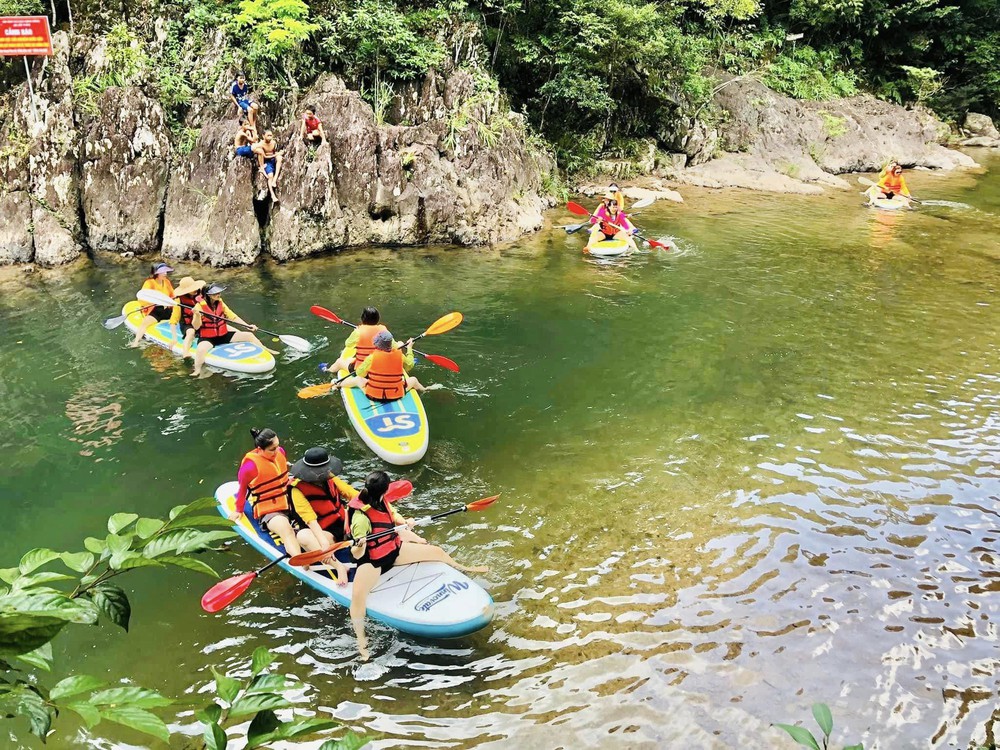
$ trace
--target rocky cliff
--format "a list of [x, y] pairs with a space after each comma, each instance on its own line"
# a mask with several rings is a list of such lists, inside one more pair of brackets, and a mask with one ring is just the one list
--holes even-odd
[[186, 142], [172, 134], [160, 105], [140, 87], [107, 88], [95, 98], [75, 98], [69, 60], [81, 61], [84, 72], [100, 71], [103, 53], [100, 41], [77, 36], [71, 49], [66, 32], [54, 34], [56, 56], [32, 67], [37, 109], [34, 113], [25, 84], [0, 98], [0, 264], [31, 262], [47, 265], [69, 262], [86, 251], [152, 253], [219, 266], [248, 264], [267, 254], [280, 261], [366, 244], [416, 245], [430, 242], [475, 245], [502, 242], [539, 228], [550, 201], [543, 186], [556, 167], [548, 154], [529, 146], [523, 120], [500, 105], [499, 97], [482, 92], [471, 72], [456, 68], [446, 75], [430, 73], [424, 81], [399, 95], [392, 109], [397, 124], [378, 122], [372, 107], [334, 75], [323, 75], [297, 99], [315, 106], [330, 139], [317, 149], [307, 149], [299, 137], [296, 112], [264, 112], [261, 125], [275, 131], [284, 154], [278, 203], [272, 204], [255, 162], [231, 155], [236, 118], [220, 79], [217, 101], [197, 101], [187, 113]]

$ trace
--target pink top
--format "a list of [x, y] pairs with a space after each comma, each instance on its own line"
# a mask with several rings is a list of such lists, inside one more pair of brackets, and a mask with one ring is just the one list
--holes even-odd
[[602, 203], [596, 210], [590, 219], [590, 224], [595, 224], [601, 221], [606, 221], [617, 225], [626, 231], [630, 232], [633, 228], [625, 212], [619, 211], [616, 218], [612, 218], [604, 203]]
[[[238, 475], [239, 487], [236, 496], [236, 510], [240, 513], [244, 512], [250, 482], [257, 477], [258, 471], [256, 464], [251, 459], [245, 459], [239, 469]], [[285, 455], [285, 447], [279, 446], [278, 450]]]

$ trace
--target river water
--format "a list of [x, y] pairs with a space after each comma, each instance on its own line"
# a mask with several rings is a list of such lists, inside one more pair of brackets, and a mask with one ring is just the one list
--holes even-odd
[[[142, 263], [102, 259], [67, 272], [6, 275], [0, 285], [0, 441], [8, 468], [0, 476], [5, 518], [0, 553], [8, 566], [30, 547], [76, 548], [116, 510], [159, 515], [230, 480], [254, 425], [276, 428], [293, 458], [316, 443], [330, 445], [355, 483], [380, 464], [354, 435], [338, 399], [298, 400], [296, 389], [317, 379], [316, 365], [334, 358], [344, 333], [307, 312], [316, 303], [351, 318], [374, 302], [398, 337], [416, 333], [450, 309], [466, 314], [461, 328], [423, 343], [461, 363], [460, 375], [420, 365], [421, 379], [449, 386], [425, 398], [433, 438], [426, 459], [401, 473], [416, 484], [404, 510], [417, 516], [502, 491], [502, 500], [483, 514], [453, 517], [425, 532], [465, 562], [492, 566], [481, 580], [497, 601], [496, 621], [485, 631], [458, 642], [424, 642], [371, 623], [373, 661], [357, 664], [347, 612], [282, 574], [270, 574], [222, 614], [206, 615], [197, 602], [211, 580], [185, 571], [137, 571], [125, 581], [133, 596], [133, 632], [91, 629], [57, 640], [58, 668], [137, 682], [200, 703], [211, 679], [208, 667], [241, 664], [261, 644], [278, 651], [283, 670], [310, 683], [312, 705], [380, 738], [383, 747], [682, 748], [793, 747], [771, 722], [811, 722], [809, 704], [823, 700], [834, 711], [836, 743], [864, 742], [867, 748], [965, 747], [993, 740], [997, 730], [998, 666], [1000, 375], [996, 334], [1000, 320], [1000, 158], [986, 174], [909, 175], [916, 194], [947, 203], [900, 214], [864, 210], [855, 191], [808, 197], [688, 190], [684, 206], [660, 203], [639, 218], [651, 235], [675, 235], [680, 249], [603, 263], [581, 257], [582, 237], [553, 229], [503, 249], [375, 250], [275, 266], [217, 272], [179, 265], [174, 281], [191, 272], [230, 283], [227, 300], [243, 317], [318, 343], [315, 354], [282, 357], [270, 376], [187, 378], [189, 368], [158, 349], [129, 350], [124, 329], [110, 334], [99, 324], [139, 288]], [[98, 741], [65, 717], [48, 747], [120, 746], [140, 739], [110, 726]], [[239, 541], [214, 563], [228, 576], [259, 564]], [[174, 727], [194, 735], [200, 728], [189, 714]]]

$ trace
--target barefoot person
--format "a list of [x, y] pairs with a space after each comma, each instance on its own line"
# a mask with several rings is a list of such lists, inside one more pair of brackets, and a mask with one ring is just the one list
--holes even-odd
[[362, 387], [366, 396], [373, 401], [388, 402], [403, 398], [407, 390], [414, 389], [421, 393], [428, 389], [415, 377], [407, 374], [414, 364], [414, 358], [412, 348], [413, 340], [409, 339], [401, 349], [394, 347], [393, 335], [387, 330], [382, 330], [373, 339], [374, 351], [357, 367], [355, 376], [346, 379], [341, 383], [334, 383], [334, 388], [343, 387]]
[[616, 194], [610, 191], [604, 195], [604, 201], [595, 212], [591, 219], [594, 224], [588, 245], [592, 245], [598, 242], [614, 239], [622, 239], [628, 243], [630, 250], [638, 250], [633, 235], [637, 230], [630, 222], [625, 212], [620, 209]]
[[241, 122], [244, 117], [246, 123], [255, 130], [257, 112], [259, 108], [257, 104], [252, 101], [250, 94], [250, 88], [243, 74], [239, 73], [230, 88], [230, 97], [236, 105], [241, 113]]
[[193, 308], [203, 300], [203, 292], [206, 282], [202, 280], [196, 280], [189, 276], [183, 277], [174, 291], [175, 297], [179, 304], [173, 307], [170, 319], [170, 326], [174, 342], [183, 339], [183, 346], [182, 357], [188, 356], [195, 337], [195, 330], [192, 322], [194, 313]]
[[234, 157], [244, 157], [253, 159], [254, 155], [252, 147], [257, 140], [255, 129], [248, 124], [244, 123], [239, 126], [234, 139]]
[[[257, 327], [245, 321], [229, 308], [221, 298], [221, 294], [227, 287], [213, 282], [205, 292], [206, 297], [194, 307], [192, 318], [192, 326], [200, 340], [195, 350], [193, 377], [200, 376], [207, 354], [216, 346], [236, 342], [251, 342], [267, 349], [250, 331], [255, 331]], [[247, 327], [249, 331], [228, 330], [227, 320], [242, 324]]]
[[314, 106], [307, 106], [304, 111], [300, 131], [300, 136], [307, 146], [318, 146], [322, 144], [326, 138], [321, 121], [316, 116]]
[[277, 149], [277, 144], [272, 131], [268, 130], [264, 134], [263, 138], [252, 146], [253, 152], [257, 154], [259, 167], [265, 173], [272, 202], [277, 202], [276, 190], [282, 162], [282, 156]]
[[465, 572], [485, 573], [488, 567], [467, 567], [456, 562], [439, 546], [406, 541], [396, 532], [371, 540], [367, 537], [407, 523], [384, 497], [391, 481], [385, 471], [373, 471], [366, 479], [364, 488], [348, 504], [350, 530], [355, 543], [350, 549], [358, 567], [354, 576], [350, 610], [352, 623], [357, 639], [361, 661], [368, 661], [369, 655], [364, 619], [368, 594], [378, 582], [381, 575], [395, 565], [403, 565], [426, 561], [439, 561]]
[[[142, 290], [152, 290], [170, 297], [174, 297], [174, 287], [166, 275], [175, 270], [165, 263], [152, 264], [150, 275], [143, 283]], [[145, 332], [149, 327], [161, 321], [170, 320], [172, 312], [171, 308], [151, 305], [141, 309], [144, 317], [136, 331], [134, 338], [130, 344], [133, 348], [138, 347]]]

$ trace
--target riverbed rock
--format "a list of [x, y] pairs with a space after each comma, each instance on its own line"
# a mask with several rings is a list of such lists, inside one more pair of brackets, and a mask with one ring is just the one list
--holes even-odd
[[960, 141], [960, 145], [964, 147], [975, 147], [996, 148], [1000, 148], [1000, 138], [994, 138], [986, 136], [974, 136], [976, 137], [967, 138]]
[[967, 131], [974, 137], [983, 137], [996, 140], [1000, 140], [1000, 134], [993, 121], [989, 116], [977, 113], [969, 112], [966, 116], [963, 127]]

